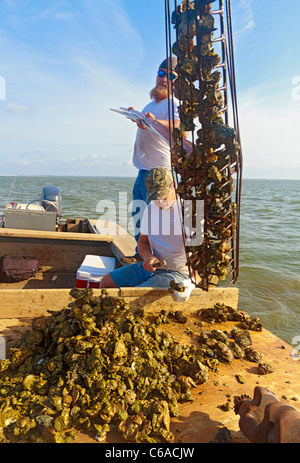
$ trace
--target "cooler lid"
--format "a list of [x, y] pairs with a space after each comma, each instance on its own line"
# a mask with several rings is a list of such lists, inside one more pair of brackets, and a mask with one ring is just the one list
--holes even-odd
[[115, 269], [116, 259], [112, 257], [91, 255], [87, 255], [82, 263], [80, 267], [77, 271], [77, 278], [81, 278], [86, 279], [93, 281], [99, 281], [100, 278], [111, 271]]

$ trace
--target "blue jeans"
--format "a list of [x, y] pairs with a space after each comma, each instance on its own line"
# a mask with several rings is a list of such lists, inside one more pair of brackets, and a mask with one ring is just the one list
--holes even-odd
[[[139, 207], [138, 207], [132, 211], [132, 216], [134, 224], [135, 235], [135, 239], [138, 244], [140, 233], [141, 219], [133, 219], [138, 214], [142, 217], [145, 208], [147, 204], [146, 199], [147, 195], [147, 191], [145, 183], [145, 178], [149, 170], [139, 170], [139, 172], [134, 185], [133, 190], [133, 201], [140, 201]], [[136, 248], [136, 254], [138, 257], [137, 246]]]
[[176, 283], [179, 283], [184, 280], [189, 278], [189, 276], [176, 271], [159, 269], [153, 272], [146, 271], [143, 266], [143, 261], [138, 263], [132, 264], [115, 270], [109, 273], [112, 279], [117, 287], [169, 287], [170, 281], [175, 280]]

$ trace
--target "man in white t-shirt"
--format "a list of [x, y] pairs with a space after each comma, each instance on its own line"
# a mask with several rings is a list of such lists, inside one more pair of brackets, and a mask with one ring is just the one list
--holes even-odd
[[155, 168], [148, 171], [145, 180], [147, 191], [146, 199], [148, 203], [143, 215], [138, 246], [138, 251], [143, 261], [117, 269], [105, 275], [101, 282], [101, 287], [106, 288], [135, 286], [142, 287], [169, 287], [170, 281], [174, 280], [179, 283], [189, 279], [189, 270], [186, 264], [186, 257], [185, 246], [182, 233], [182, 222], [181, 203], [177, 196], [172, 174], [168, 168]]
[[[145, 184], [145, 177], [150, 169], [157, 167], [163, 167], [171, 170], [170, 144], [156, 136], [153, 132], [147, 129], [140, 119], [136, 121], [138, 127], [134, 149], [133, 158], [133, 165], [138, 169], [138, 173], [133, 190], [133, 210], [132, 214], [135, 230], [135, 238], [138, 244], [139, 236], [140, 220], [134, 216], [142, 217], [142, 208], [146, 207], [146, 201], [147, 192]], [[146, 117], [157, 121], [169, 130], [169, 123], [171, 123], [171, 130], [180, 126], [180, 120], [178, 110], [179, 102], [175, 97], [171, 97], [173, 83], [178, 76], [175, 70], [177, 63], [177, 58], [173, 57], [163, 61], [159, 67], [156, 82], [156, 86], [150, 91], [151, 102], [145, 106], [142, 112]], [[137, 251], [136, 256], [126, 257], [121, 259], [128, 264], [142, 261]]]

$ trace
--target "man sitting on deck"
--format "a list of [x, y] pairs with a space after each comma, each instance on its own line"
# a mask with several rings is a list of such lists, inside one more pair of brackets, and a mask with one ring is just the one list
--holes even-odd
[[135, 286], [142, 287], [169, 287], [170, 280], [179, 283], [189, 280], [189, 270], [186, 264], [186, 257], [184, 241], [182, 235], [182, 223], [181, 202], [177, 195], [172, 174], [167, 168], [159, 167], [150, 169], [145, 179], [147, 190], [147, 199], [148, 205], [143, 214], [138, 245], [138, 251], [143, 261], [117, 269], [105, 275], [101, 281], [101, 288], [131, 287]]

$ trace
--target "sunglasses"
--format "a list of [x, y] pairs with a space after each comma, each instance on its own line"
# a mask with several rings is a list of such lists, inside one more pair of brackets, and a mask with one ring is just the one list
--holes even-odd
[[[159, 70], [158, 72], [158, 76], [162, 78], [166, 76], [167, 74], [168, 73], [162, 70]], [[177, 77], [177, 75], [173, 73], [169, 73], [168, 76], [170, 80], [175, 80]]]

